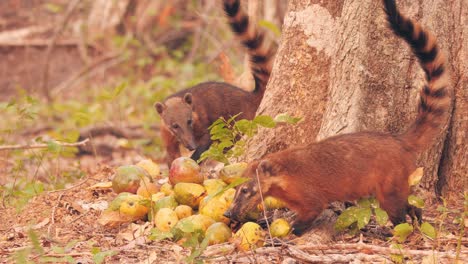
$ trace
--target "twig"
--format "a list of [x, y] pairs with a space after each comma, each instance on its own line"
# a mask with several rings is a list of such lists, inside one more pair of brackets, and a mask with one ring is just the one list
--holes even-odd
[[[47, 144], [25, 144], [23, 145], [8, 145], [0, 146], [0, 151], [8, 150], [25, 149], [34, 149], [43, 148], [47, 148], [50, 146]], [[63, 147], [73, 147], [85, 145], [89, 140], [89, 138], [87, 138], [83, 140], [78, 142], [73, 143], [59, 142], [55, 142], [55, 144], [56, 144]]]
[[55, 223], [55, 216], [57, 207], [58, 207], [63, 196], [63, 193], [61, 193], [58, 198], [57, 201], [56, 205], [53, 208], [51, 216], [51, 221], [48, 227], [47, 232], [47, 236], [50, 237], [50, 232], [52, 227]]
[[89, 177], [87, 178], [81, 182], [75, 185], [71, 186], [67, 188], [55, 190], [49, 191], [47, 192], [48, 194], [58, 192], [67, 191], [78, 187], [82, 185], [87, 182], [90, 178]]
[[54, 33], [52, 37], [49, 45], [46, 51], [43, 76], [42, 81], [42, 89], [45, 95], [46, 95], [46, 99], [50, 102], [52, 98], [48, 88], [49, 69], [51, 57], [52, 52], [57, 42], [58, 38], [62, 33], [66, 26], [73, 12], [78, 5], [81, 0], [72, 0], [69, 4], [60, 26]]
[[273, 238], [271, 232], [270, 227], [266, 214], [266, 212], [264, 200], [261, 186], [258, 173], [258, 167], [256, 170], [256, 177], [259, 190], [259, 192], [262, 204], [262, 208], [264, 216], [265, 221], [267, 226], [268, 231], [272, 245], [272, 247], [274, 247]]

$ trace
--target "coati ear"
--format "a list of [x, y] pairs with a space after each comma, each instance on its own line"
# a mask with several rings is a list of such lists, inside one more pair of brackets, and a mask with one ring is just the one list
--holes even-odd
[[190, 93], [186, 93], [184, 96], [184, 101], [189, 105], [193, 104], [192, 103], [192, 94]]
[[258, 165], [257, 170], [258, 168], [258, 171], [266, 175], [273, 176], [273, 171], [272, 169], [273, 167], [270, 161], [266, 160], [262, 160]]
[[154, 106], [156, 110], [159, 114], [163, 114], [162, 113], [166, 107], [163, 103], [157, 102], [154, 105]]

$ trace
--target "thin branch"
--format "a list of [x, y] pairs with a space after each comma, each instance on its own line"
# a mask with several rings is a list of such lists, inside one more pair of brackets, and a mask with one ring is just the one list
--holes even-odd
[[56, 210], [60, 203], [63, 196], [63, 193], [61, 193], [58, 198], [57, 201], [56, 205], [53, 208], [51, 216], [51, 221], [48, 227], [47, 232], [47, 236], [50, 237], [50, 234], [52, 226], [55, 224], [55, 218]]
[[258, 171], [258, 167], [256, 170], [256, 177], [259, 190], [260, 198], [261, 198], [262, 206], [264, 217], [267, 227], [270, 239], [273, 247], [274, 247], [274, 243], [270, 228], [270, 226], [267, 218], [266, 211], [266, 207], [264, 201], [261, 185], [259, 178]]
[[72, 0], [68, 6], [67, 10], [64, 16], [60, 26], [55, 32], [46, 51], [44, 69], [42, 81], [42, 89], [49, 103], [52, 99], [48, 88], [49, 69], [51, 57], [52, 52], [58, 40], [58, 37], [62, 34], [73, 12], [78, 5], [81, 0]]
[[[0, 151], [22, 149], [34, 149], [43, 148], [47, 148], [50, 146], [47, 144], [26, 144], [22, 145], [8, 145], [0, 146]], [[87, 138], [83, 140], [78, 142], [73, 143], [59, 142], [55, 142], [55, 144], [56, 144], [63, 147], [71, 147], [82, 146], [86, 144], [89, 140], [89, 138]]]

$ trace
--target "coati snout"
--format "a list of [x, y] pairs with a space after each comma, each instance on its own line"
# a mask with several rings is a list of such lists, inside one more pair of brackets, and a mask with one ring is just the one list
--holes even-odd
[[158, 102], [155, 105], [156, 110], [160, 115], [164, 123], [169, 129], [170, 132], [188, 149], [192, 151], [196, 149], [197, 145], [195, 141], [193, 130], [193, 126], [192, 93], [186, 93], [183, 98], [175, 97], [165, 101], [164, 103]]

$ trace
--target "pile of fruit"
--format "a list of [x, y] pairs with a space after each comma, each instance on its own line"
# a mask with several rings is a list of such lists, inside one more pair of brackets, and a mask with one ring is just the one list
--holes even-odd
[[[117, 168], [112, 182], [112, 190], [118, 194], [101, 217], [100, 223], [105, 225], [142, 220], [150, 221], [160, 233], [175, 241], [182, 241], [188, 238], [183, 233], [196, 231], [209, 245], [227, 242], [232, 240], [237, 241], [238, 249], [247, 250], [262, 246], [264, 242], [265, 232], [256, 222], [247, 222], [234, 234], [229, 226], [230, 220], [223, 215], [230, 206], [235, 196], [235, 191], [234, 187], [242, 181], [241, 174], [246, 167], [246, 163], [239, 163], [226, 166], [220, 171], [219, 179], [207, 179], [201, 174], [199, 165], [190, 158], [180, 157], [172, 163], [168, 178], [161, 177], [159, 166], [150, 160], [144, 160], [135, 165], [122, 166]], [[277, 219], [269, 226], [273, 237], [284, 237], [290, 233], [290, 224], [283, 219]], [[266, 197], [264, 203], [266, 209], [275, 209], [284, 207], [284, 203], [272, 197]], [[252, 220], [256, 219], [263, 208], [260, 204], [255, 212], [251, 212]]]

